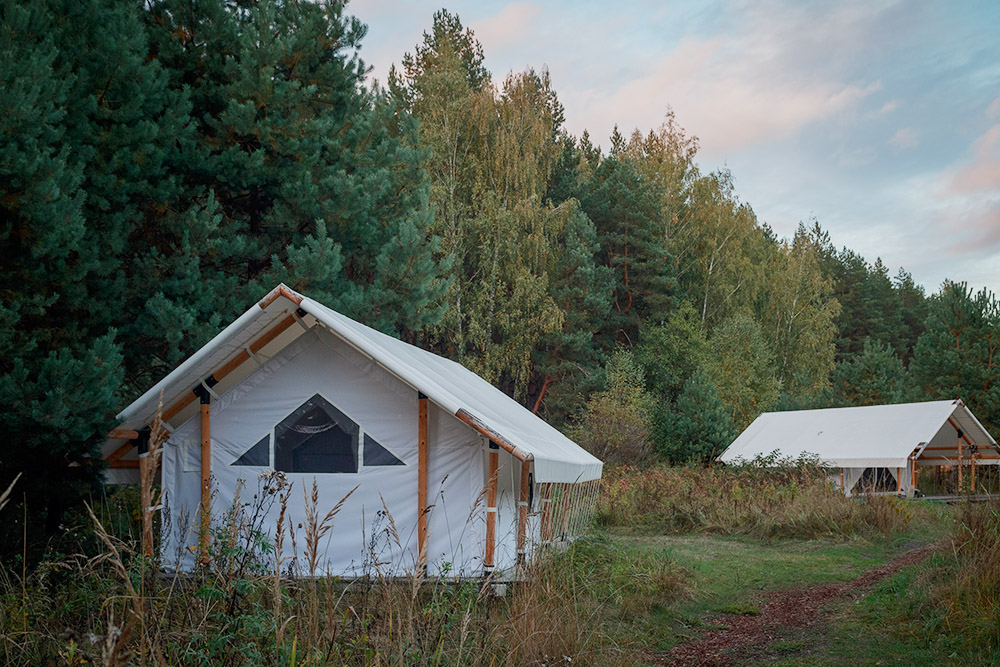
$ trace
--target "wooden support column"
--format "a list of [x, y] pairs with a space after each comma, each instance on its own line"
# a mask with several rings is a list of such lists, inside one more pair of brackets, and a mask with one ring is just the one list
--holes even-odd
[[841, 470], [840, 477], [841, 489], [845, 496], [848, 492], [845, 486], [845, 469], [843, 467]]
[[150, 460], [149, 446], [151, 429], [147, 427], [138, 432], [135, 442], [138, 451], [140, 484], [140, 505], [142, 530], [141, 541], [144, 555], [148, 558], [153, 558], [152, 501], [151, 490], [155, 473], [155, 461]]
[[423, 393], [418, 393], [418, 534], [418, 561], [420, 569], [425, 572], [427, 567], [427, 550], [428, 492], [428, 399]]
[[901, 483], [902, 468], [898, 467], [897, 466], [896, 483], [896, 487], [897, 485], [896, 491], [898, 495], [900, 493], [902, 484]]
[[551, 491], [552, 483], [548, 482], [543, 485], [542, 497], [540, 501], [542, 506], [541, 527], [541, 537], [544, 544], [549, 544], [552, 540], [552, 534], [553, 530], [552, 523], [552, 506]]
[[209, 390], [209, 382], [205, 381], [193, 391], [200, 400], [201, 471], [201, 491], [200, 514], [199, 543], [199, 559], [202, 564], [207, 564], [210, 559], [208, 550], [210, 538], [211, 516], [211, 445], [210, 420], [211, 394]]
[[918, 465], [916, 456], [910, 456], [911, 482], [909, 496], [913, 498], [916, 494], [918, 479]]
[[958, 462], [957, 467], [957, 491], [960, 495], [963, 491], [962, 483], [963, 481], [963, 444], [962, 437], [963, 435], [961, 430], [958, 430], [957, 449]]
[[976, 492], [976, 466], [977, 450], [973, 449], [970, 456], [971, 489], [971, 491], [974, 495]]
[[486, 522], [486, 538], [484, 560], [484, 574], [489, 575], [495, 566], [495, 545], [497, 514], [497, 491], [499, 456], [499, 445], [489, 441], [488, 460], [488, 468]]
[[529, 507], [530, 479], [530, 461], [524, 460], [521, 465], [520, 492], [518, 506], [517, 553], [517, 565], [524, 566], [526, 559], [526, 532]]

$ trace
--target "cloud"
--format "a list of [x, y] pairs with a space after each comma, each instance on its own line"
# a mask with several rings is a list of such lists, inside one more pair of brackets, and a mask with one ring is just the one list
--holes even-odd
[[886, 102], [877, 110], [872, 113], [873, 116], [881, 116], [886, 115], [896, 110], [899, 106], [899, 100], [891, 100]]
[[947, 194], [965, 194], [992, 191], [1000, 196], [1000, 124], [991, 127], [973, 143], [973, 160], [960, 167], [950, 179], [946, 190]]
[[535, 25], [536, 19], [541, 12], [539, 7], [529, 2], [514, 2], [508, 4], [498, 13], [492, 16], [475, 21], [470, 24], [478, 40], [488, 49], [505, 49], [525, 41], [529, 41]]
[[902, 150], [915, 148], [920, 144], [918, 134], [912, 127], [905, 127], [898, 130], [888, 142], [891, 146], [897, 150]]
[[1000, 95], [988, 106], [986, 113], [987, 118], [994, 119], [1000, 117]]
[[[882, 83], [866, 69], [855, 75], [839, 61], [855, 58], [854, 51], [865, 44], [870, 24], [879, 18], [881, 9], [858, 4], [848, 7], [806, 7], [792, 3], [774, 2], [731, 4], [706, 21], [699, 34], [692, 30], [668, 45], [645, 46], [623, 56], [637, 66], [607, 77], [594, 77], [586, 70], [561, 71], [557, 64], [550, 66], [556, 85], [571, 79], [570, 88], [584, 88], [589, 91], [579, 99], [565, 98], [569, 129], [579, 132], [586, 127], [600, 137], [616, 123], [624, 130], [658, 126], [668, 105], [673, 108], [681, 125], [700, 138], [704, 155], [710, 159], [723, 159], [734, 152], [775, 140], [791, 137], [815, 122], [854, 115], [862, 102], [881, 89]], [[884, 102], [882, 114], [897, 108], [897, 101]], [[584, 77], [590, 77], [589, 85], [573, 85]]]

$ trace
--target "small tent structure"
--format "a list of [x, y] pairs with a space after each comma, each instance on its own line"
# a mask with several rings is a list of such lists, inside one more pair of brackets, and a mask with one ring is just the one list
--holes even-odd
[[749, 461], [776, 453], [780, 457], [817, 456], [823, 466], [834, 469], [833, 480], [849, 495], [874, 487], [897, 493], [913, 494], [916, 489], [917, 470], [921, 466], [955, 465], [968, 468], [974, 479], [976, 465], [998, 465], [1000, 458], [996, 442], [972, 413], [959, 399], [915, 403], [763, 413], [718, 457], [723, 462]]
[[[207, 531], [202, 528], [202, 517], [217, 524], [235, 496], [240, 480], [246, 481], [249, 495], [261, 476], [277, 470], [300, 489], [291, 495], [289, 525], [300, 528], [307, 507], [302, 488], [319, 487], [320, 516], [357, 486], [344, 503], [322, 548], [322, 573], [343, 576], [374, 574], [369, 568], [378, 562], [381, 575], [401, 575], [419, 568], [459, 576], [506, 575], [548, 541], [569, 538], [586, 524], [595, 504], [603, 463], [499, 390], [463, 366], [369, 328], [281, 285], [120, 413], [121, 424], [105, 445], [109, 482], [136, 482], [146, 452], [150, 425], [158, 416], [169, 435], [162, 448], [162, 486], [165, 492], [161, 554], [165, 568], [191, 571], [206, 552]], [[276, 515], [263, 523], [274, 531]]]

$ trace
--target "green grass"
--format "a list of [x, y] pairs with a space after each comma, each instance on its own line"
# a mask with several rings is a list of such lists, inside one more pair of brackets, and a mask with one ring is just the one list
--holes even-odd
[[[610, 627], [632, 646], [644, 646], [648, 651], [661, 652], [712, 627], [712, 618], [719, 614], [759, 614], [761, 592], [827, 583], [849, 581], [890, 560], [905, 547], [937, 541], [946, 531], [946, 521], [914, 523], [907, 533], [890, 538], [760, 540], [752, 537], [704, 534], [665, 535], [637, 535], [631, 532], [605, 530], [592, 540], [592, 547], [618, 554], [636, 575], [644, 564], [670, 562], [687, 575], [683, 580], [687, 587], [686, 594], [657, 602], [647, 600], [644, 615], [621, 618], [613, 607], [608, 609], [615, 618], [606, 619]], [[805, 658], [803, 651], [816, 652], [812, 642], [793, 637], [772, 646], [775, 660]], [[816, 664], [833, 664], [851, 659], [850, 642], [845, 634], [843, 644], [824, 645], [822, 654], [808, 656], [812, 660], [830, 660]]]

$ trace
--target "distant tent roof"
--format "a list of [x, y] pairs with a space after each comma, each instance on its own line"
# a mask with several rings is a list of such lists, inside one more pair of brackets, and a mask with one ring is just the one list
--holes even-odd
[[[763, 413], [718, 457], [722, 462], [747, 461], [776, 452], [782, 457], [796, 457], [802, 454], [817, 455], [822, 462], [833, 467], [856, 468], [879, 467], [905, 467], [909, 456], [922, 445], [938, 447], [957, 447], [957, 434], [951, 420], [984, 455], [997, 456], [996, 442], [972, 413], [959, 399], [915, 403]], [[998, 463], [995, 458], [980, 463]]]
[[[273, 355], [275, 346], [282, 348], [315, 323], [325, 327], [445, 410], [481, 431], [501, 440], [534, 460], [535, 482], [580, 482], [601, 478], [602, 462], [488, 382], [459, 364], [369, 328], [321, 304], [280, 285], [119, 414], [122, 429], [138, 429], [150, 423], [156, 415], [161, 398], [164, 409], [184, 398], [206, 378], [245, 351], [250, 358], [256, 356], [248, 348], [283, 320], [294, 316], [303, 326], [289, 326], [258, 354], [264, 358]], [[245, 376], [249, 371], [232, 373], [229, 385]], [[226, 391], [221, 385], [216, 391]], [[299, 308], [307, 314], [296, 313]]]

